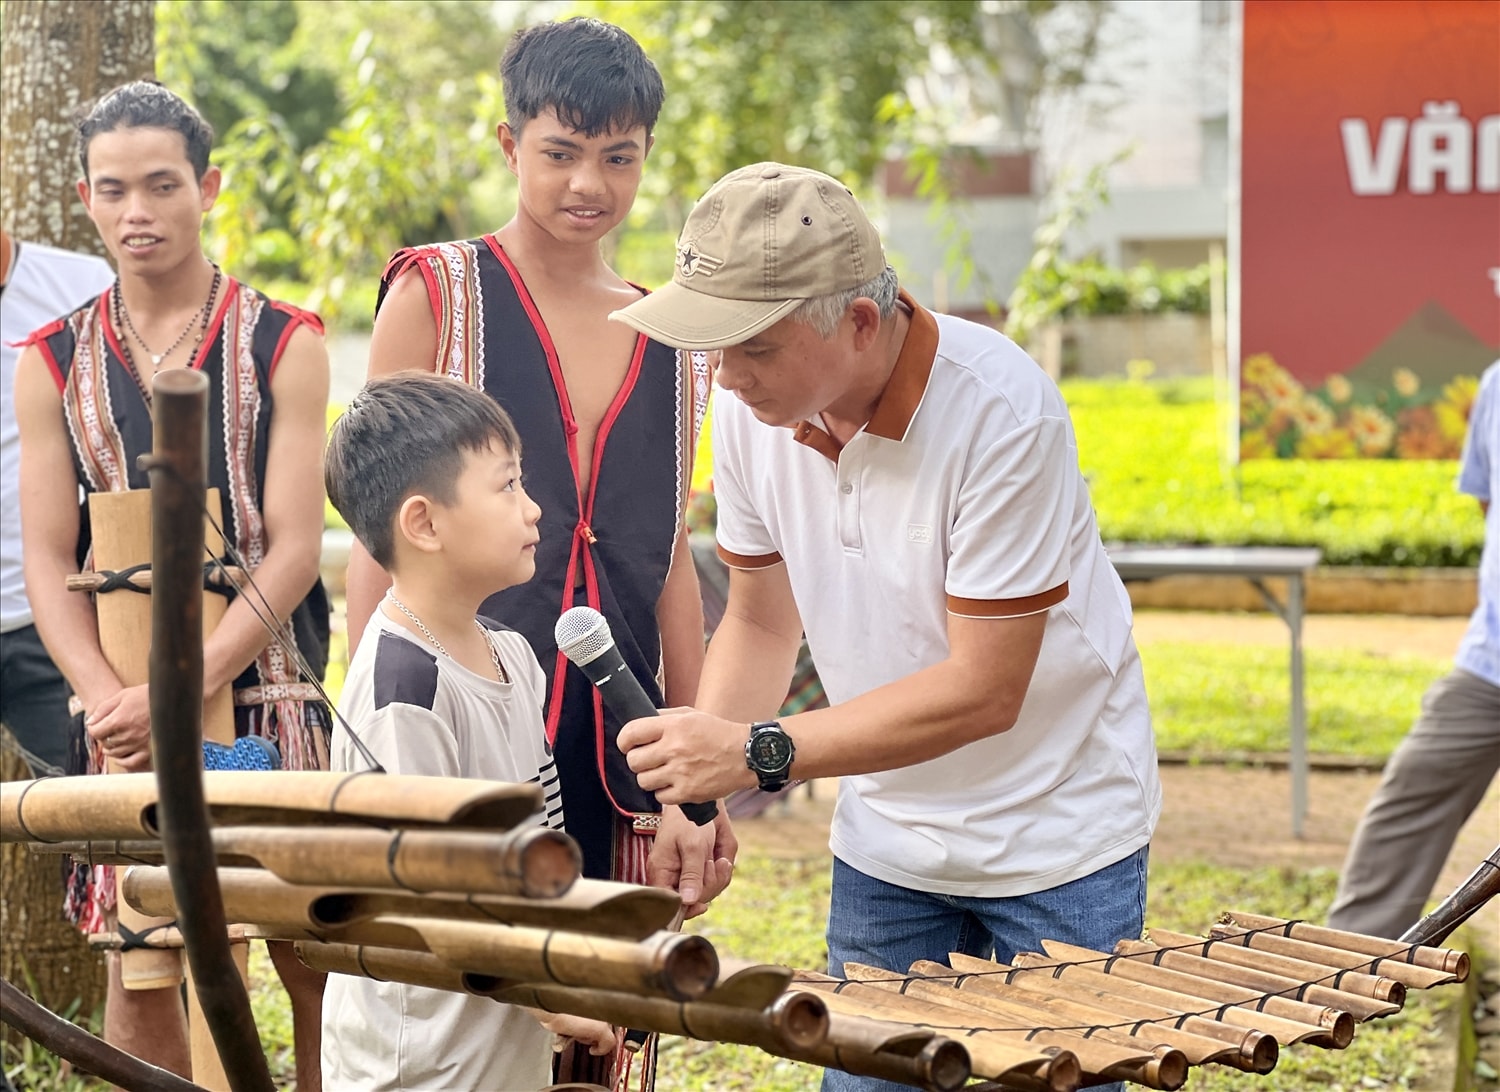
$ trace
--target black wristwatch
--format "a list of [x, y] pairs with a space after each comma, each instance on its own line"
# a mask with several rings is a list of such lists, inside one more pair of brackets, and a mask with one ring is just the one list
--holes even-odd
[[789, 771], [795, 757], [795, 747], [793, 741], [777, 721], [756, 722], [750, 726], [750, 734], [745, 746], [746, 766], [757, 775], [761, 791], [778, 792], [787, 785]]

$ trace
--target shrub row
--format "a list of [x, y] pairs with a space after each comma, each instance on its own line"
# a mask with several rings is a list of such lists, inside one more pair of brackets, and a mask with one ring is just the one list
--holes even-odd
[[1477, 566], [1482, 545], [1483, 523], [1477, 503], [1455, 491], [1456, 463], [1450, 460], [1251, 460], [1233, 468], [1222, 458], [1228, 429], [1208, 380], [1146, 382], [1066, 381], [1063, 386], [1077, 430], [1080, 459], [1105, 540], [1167, 544], [1304, 545], [1321, 547], [1327, 565], [1434, 566]]

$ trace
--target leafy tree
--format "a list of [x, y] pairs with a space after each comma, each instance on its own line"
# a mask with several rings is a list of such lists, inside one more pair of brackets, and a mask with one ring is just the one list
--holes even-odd
[[474, 220], [470, 189], [482, 175], [501, 170], [491, 128], [499, 113], [497, 66], [506, 35], [491, 5], [392, 0], [378, 4], [276, 0], [250, 4], [215, 0], [183, 0], [160, 9], [158, 44], [163, 81], [191, 97], [220, 133], [216, 158], [227, 180], [211, 224], [210, 241], [222, 263], [261, 281], [292, 280], [307, 286], [303, 301], [335, 318], [368, 322], [373, 281], [390, 252], [407, 243], [468, 233]]

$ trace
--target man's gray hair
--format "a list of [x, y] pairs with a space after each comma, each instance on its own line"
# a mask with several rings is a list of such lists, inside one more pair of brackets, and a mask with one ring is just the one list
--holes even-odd
[[879, 275], [866, 283], [838, 293], [807, 299], [788, 316], [791, 320], [810, 326], [824, 341], [832, 337], [845, 313], [857, 298], [868, 298], [877, 304], [882, 320], [887, 319], [894, 313], [899, 291], [898, 277], [894, 269], [888, 264]]

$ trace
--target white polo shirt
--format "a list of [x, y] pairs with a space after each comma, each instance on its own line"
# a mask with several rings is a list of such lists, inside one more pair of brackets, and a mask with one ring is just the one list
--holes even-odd
[[928, 312], [902, 294], [914, 316], [892, 377], [868, 425], [842, 448], [816, 423], [789, 429], [761, 425], [737, 398], [718, 398], [713, 431], [718, 550], [731, 567], [752, 568], [784, 562], [817, 669], [831, 702], [844, 702], [947, 658], [947, 615], [1003, 618], [1048, 611], [1040, 657], [1014, 727], [913, 767], [842, 778], [830, 837], [834, 854], [863, 873], [902, 886], [952, 895], [1002, 897], [1043, 891], [1117, 862], [1148, 843], [1161, 808], [1155, 749], [1127, 594], [1102, 548], [1065, 403], [1056, 387], [1020, 348], [990, 328]]

